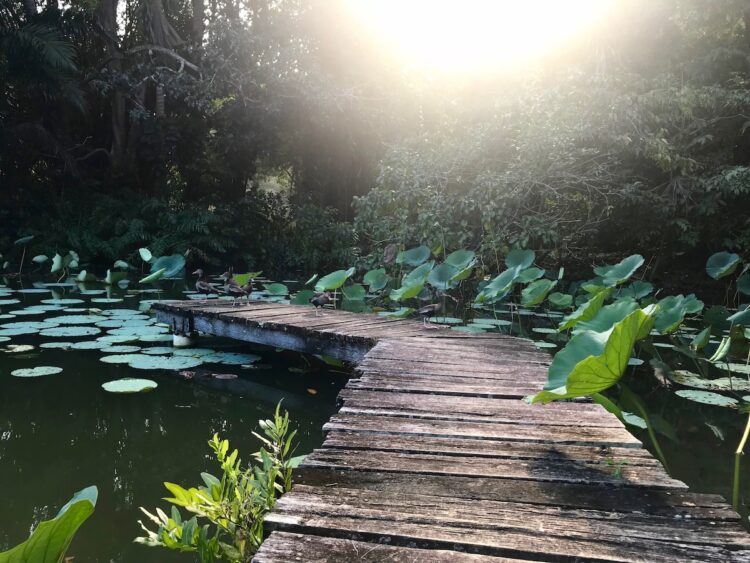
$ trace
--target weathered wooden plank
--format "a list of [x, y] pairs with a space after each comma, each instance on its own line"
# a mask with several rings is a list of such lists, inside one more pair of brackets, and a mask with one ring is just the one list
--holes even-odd
[[534, 383], [537, 390], [547, 381], [547, 372], [545, 367], [523, 365], [498, 368], [491, 365], [478, 362], [469, 369], [465, 366], [457, 370], [455, 366], [449, 366], [437, 364], [414, 364], [410, 366], [400, 365], [394, 362], [381, 362], [369, 361], [366, 365], [357, 365], [357, 371], [363, 374], [388, 377], [413, 377], [417, 376], [433, 378], [442, 376], [458, 381], [477, 378], [503, 380], [516, 384], [520, 381], [528, 383]]
[[304, 563], [353, 563], [357, 562], [368, 563], [398, 562], [411, 563], [514, 563], [522, 560], [463, 553], [441, 549], [423, 549], [357, 541], [350, 539], [334, 538], [274, 531], [263, 543], [260, 549], [252, 559], [253, 563], [289, 563], [297, 561]]
[[552, 456], [548, 459], [510, 459], [463, 456], [392, 452], [364, 450], [317, 449], [305, 459], [305, 465], [342, 469], [405, 473], [414, 473], [438, 475], [473, 476], [510, 479], [529, 479], [553, 482], [607, 484], [613, 486], [642, 486], [672, 489], [687, 489], [682, 482], [669, 478], [661, 467], [637, 465], [611, 466], [604, 464], [594, 464]]
[[524, 384], [523, 385], [501, 380], [483, 379], [448, 379], [421, 377], [404, 377], [372, 376], [368, 374], [363, 374], [360, 378], [348, 381], [347, 387], [355, 389], [367, 389], [375, 391], [393, 391], [407, 393], [436, 393], [447, 395], [489, 397], [512, 399], [520, 399], [538, 391], [539, 387], [534, 385]]
[[477, 476], [429, 475], [414, 473], [387, 473], [379, 471], [340, 469], [321, 466], [302, 466], [295, 475], [295, 481], [300, 484], [328, 488], [358, 488], [395, 496], [413, 494], [441, 497], [460, 498], [469, 503], [475, 500], [507, 501], [557, 507], [593, 509], [609, 512], [652, 514], [672, 518], [686, 518], [738, 521], [738, 515], [728, 507], [725, 500], [720, 495], [697, 494], [684, 490], [651, 488], [643, 486], [633, 487], [614, 487], [610, 485], [587, 484], [481, 477]]

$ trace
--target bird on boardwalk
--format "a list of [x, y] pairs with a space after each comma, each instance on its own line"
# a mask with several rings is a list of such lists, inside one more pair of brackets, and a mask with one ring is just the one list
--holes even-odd
[[318, 292], [310, 299], [310, 303], [314, 305], [315, 309], [315, 315], [318, 316], [319, 314], [319, 309], [332, 302], [331, 295], [329, 292]]
[[250, 301], [251, 296], [253, 289], [253, 279], [249, 279], [245, 285], [241, 286], [241, 289], [246, 292], [248, 301]]
[[423, 323], [426, 328], [428, 325], [427, 321], [428, 317], [432, 317], [441, 312], [443, 307], [442, 303], [434, 303], [423, 306], [416, 311], [423, 319]]
[[237, 305], [237, 298], [240, 298], [248, 296], [248, 294], [243, 287], [240, 287], [234, 279], [231, 273], [228, 271], [221, 275], [221, 278], [225, 281], [223, 289], [225, 293], [233, 298], [233, 306]]
[[206, 297], [203, 301], [204, 305], [206, 303], [209, 294], [219, 294], [220, 290], [208, 282], [204, 276], [204, 271], [201, 269], [197, 269], [191, 274], [197, 276], [197, 279], [195, 285], [196, 291], [200, 294], [205, 294]]

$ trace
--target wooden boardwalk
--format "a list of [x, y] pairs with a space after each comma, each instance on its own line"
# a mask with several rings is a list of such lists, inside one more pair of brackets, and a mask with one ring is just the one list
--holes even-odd
[[473, 335], [445, 329], [424, 329], [422, 323], [328, 310], [317, 318], [310, 307], [255, 303], [238, 308], [180, 301], [156, 305], [159, 320], [190, 323], [203, 332], [312, 353], [329, 355], [356, 362], [356, 373], [340, 394], [341, 410], [326, 424], [327, 440], [304, 461], [293, 491], [283, 496], [265, 522], [271, 533], [253, 560], [258, 563], [380, 562], [623, 561], [750, 561], [750, 535], [740, 527], [738, 515], [717, 495], [690, 493], [682, 482], [672, 479], [617, 419], [593, 403], [575, 402], [529, 406], [519, 399], [541, 388], [550, 358], [526, 340], [498, 335]]

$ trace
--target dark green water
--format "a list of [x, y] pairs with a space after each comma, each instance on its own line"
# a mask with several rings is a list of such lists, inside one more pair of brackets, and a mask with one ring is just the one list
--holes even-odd
[[[259, 447], [251, 434], [260, 418], [269, 418], [281, 398], [299, 432], [299, 454], [309, 452], [323, 441], [321, 427], [334, 411], [335, 397], [347, 376], [314, 359], [268, 349], [243, 347], [230, 350], [262, 355], [258, 369], [208, 363], [196, 369], [239, 375], [237, 380], [184, 380], [174, 372], [136, 370], [125, 365], [108, 364], [98, 361], [104, 354], [98, 350], [83, 351], [36, 348], [27, 354], [0, 353], [0, 481], [4, 489], [0, 511], [0, 551], [23, 541], [39, 520], [52, 518], [73, 493], [91, 484], [100, 489], [96, 511], [81, 528], [68, 554], [78, 562], [165, 562], [190, 560], [190, 556], [149, 548], [131, 542], [140, 532], [138, 507], [166, 507], [163, 480], [188, 485], [200, 484], [200, 471], [218, 472], [206, 442], [217, 431], [239, 449], [246, 460]], [[158, 388], [146, 394], [110, 394], [100, 387], [103, 382], [123, 377], [145, 377], [158, 382]], [[127, 297], [123, 303], [91, 304], [89, 296], [78, 296], [74, 287], [60, 297], [81, 297], [85, 302], [71, 307], [138, 308], [140, 296]], [[63, 367], [61, 374], [31, 378], [12, 377], [10, 371], [41, 365]], [[0, 315], [37, 303], [51, 294], [12, 294], [21, 304], [0, 306]], [[9, 344], [37, 344], [44, 341], [78, 341], [96, 338], [43, 338], [37, 335], [12, 336], [11, 342], [0, 343], [0, 350]], [[49, 315], [74, 314], [55, 311], [47, 315], [21, 316], [1, 322], [40, 320]], [[208, 338], [197, 345], [223, 349], [230, 343]], [[139, 343], [138, 347], [163, 346], [169, 342]], [[181, 295], [174, 289], [163, 296]]]

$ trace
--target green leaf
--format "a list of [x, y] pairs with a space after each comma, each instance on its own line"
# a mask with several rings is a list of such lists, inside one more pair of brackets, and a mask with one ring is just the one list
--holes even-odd
[[29, 235], [20, 238], [15, 241], [14, 245], [18, 246], [22, 246], [27, 244], [33, 240], [34, 239], [34, 235]]
[[508, 268], [511, 269], [519, 267], [519, 271], [527, 269], [534, 263], [535, 257], [535, 252], [532, 250], [528, 250], [514, 249], [509, 252], [505, 259], [505, 263]]
[[725, 252], [718, 252], [709, 257], [706, 263], [706, 273], [712, 278], [717, 280], [733, 273], [739, 264], [740, 258], [737, 254]]
[[521, 283], [528, 283], [538, 279], [545, 274], [545, 270], [540, 268], [535, 267], [531, 267], [521, 271], [516, 282]]
[[709, 326], [694, 336], [690, 344], [690, 348], [695, 351], [698, 351], [702, 349], [709, 343], [711, 334], [711, 327]]
[[534, 306], [544, 301], [548, 294], [557, 284], [557, 280], [540, 279], [529, 284], [522, 292], [522, 306]]
[[564, 317], [559, 327], [560, 332], [573, 327], [578, 323], [583, 321], [587, 321], [593, 318], [597, 312], [601, 309], [605, 300], [612, 291], [603, 291], [596, 294], [590, 299], [582, 304], [572, 313]]
[[602, 278], [603, 285], [610, 287], [618, 285], [628, 280], [634, 274], [637, 269], [641, 267], [645, 260], [641, 255], [635, 254], [624, 259], [616, 265], [598, 267], [594, 268], [594, 273]]
[[399, 252], [396, 258], [396, 263], [401, 264], [405, 264], [411, 266], [418, 266], [424, 263], [430, 257], [431, 253], [430, 249], [426, 246], [422, 245], [422, 246]]
[[659, 301], [659, 310], [656, 318], [655, 329], [662, 334], [669, 334], [675, 332], [682, 323], [687, 314], [697, 314], [703, 310], [703, 302], [697, 299], [693, 293], [687, 296], [680, 295], [674, 296], [669, 296]]
[[727, 318], [727, 322], [728, 321], [733, 324], [745, 326], [750, 326], [750, 306], [745, 309], [737, 312]]
[[611, 304], [603, 307], [588, 321], [580, 321], [573, 329], [574, 332], [589, 330], [597, 332], [604, 332], [609, 330], [615, 324], [623, 319], [638, 308], [638, 303], [631, 298], [622, 298]]
[[447, 263], [441, 263], [431, 270], [427, 278], [427, 283], [428, 283], [437, 289], [444, 291], [456, 287], [456, 283], [451, 280], [459, 273], [459, 269], [452, 265]]
[[654, 290], [654, 286], [648, 282], [638, 280], [619, 290], [619, 295], [623, 297], [630, 297], [637, 300], [645, 297], [651, 294]]
[[310, 300], [314, 297], [315, 293], [313, 290], [304, 289], [306, 290], [301, 290], [295, 294], [290, 301], [291, 304], [300, 305], [306, 305], [310, 304]]
[[284, 296], [288, 295], [289, 291], [287, 285], [280, 283], [271, 283], [266, 285], [265, 283], [264, 288], [269, 295]]
[[157, 383], [151, 380], [146, 379], [128, 378], [124, 378], [116, 380], [102, 383], [102, 388], [106, 391], [113, 393], [120, 393], [125, 394], [147, 392], [157, 388]]
[[402, 307], [394, 311], [384, 311], [379, 313], [380, 316], [392, 318], [405, 318], [415, 312], [415, 309], [410, 307]]
[[159, 257], [152, 261], [150, 271], [154, 273], [164, 268], [165, 271], [163, 275], [164, 278], [179, 278], [184, 274], [185, 264], [185, 259], [183, 255], [179, 254], [174, 254], [172, 255]]
[[371, 292], [382, 290], [387, 284], [389, 279], [384, 268], [378, 268], [380, 269], [371, 270], [366, 273], [363, 279], [363, 283], [368, 286]]
[[126, 269], [126, 270], [130, 268], [130, 265], [126, 262], [122, 260], [118, 260], [114, 262], [113, 267], [115, 269]]
[[506, 296], [511, 290], [522, 270], [522, 265], [516, 265], [500, 274], [492, 280], [480, 291], [475, 300], [476, 303], [480, 303], [491, 302], [499, 300]]
[[36, 528], [31, 536], [23, 543], [8, 551], [0, 553], [0, 563], [61, 563], [64, 557], [76, 531], [93, 512], [97, 501], [98, 491], [94, 485], [80, 491], [62, 508], [54, 519], [41, 522]]
[[149, 263], [151, 262], [153, 258], [152, 254], [148, 248], [140, 248], [138, 251], [141, 258], [144, 262]]
[[50, 271], [52, 273], [56, 273], [62, 270], [64, 266], [63, 263], [63, 259], [61, 255], [55, 254], [52, 260], [52, 263]]
[[345, 299], [352, 301], [364, 301], [366, 294], [366, 290], [362, 285], [358, 284], [351, 285], [342, 287], [342, 292]]
[[[634, 346], [637, 341], [647, 337], [653, 326], [656, 306], [652, 305], [644, 309], [639, 309], [634, 311], [607, 331], [602, 333], [584, 332], [573, 337], [562, 351], [558, 353], [550, 366], [548, 383], [543, 391], [530, 398], [530, 402], [548, 402], [554, 400], [591, 395], [603, 391], [616, 384], [625, 372]], [[562, 355], [563, 359], [557, 360]]]
[[573, 296], [571, 295], [556, 292], [552, 293], [548, 296], [548, 300], [551, 305], [557, 309], [566, 309], [570, 307], [573, 302]]
[[36, 263], [37, 264], [42, 264], [48, 261], [50, 259], [45, 255], [38, 255], [33, 258], [32, 257], [32, 262]]
[[745, 273], [740, 276], [737, 280], [736, 284], [737, 286], [737, 290], [745, 295], [750, 295], [750, 273]]
[[167, 269], [166, 267], [160, 269], [145, 277], [139, 281], [140, 284], [144, 284], [151, 283], [160, 279], [166, 275]]
[[237, 274], [233, 275], [233, 279], [238, 285], [242, 286], [246, 285], [251, 279], [259, 278], [263, 271], [258, 271], [256, 272], [250, 272], [241, 274]]
[[339, 289], [354, 273], [356, 268], [352, 267], [347, 270], [337, 270], [319, 279], [315, 286], [315, 290], [320, 292]]
[[733, 408], [737, 408], [740, 402], [736, 399], [708, 391], [690, 390], [679, 390], [674, 393], [683, 398], [696, 402], [709, 405]]
[[462, 270], [474, 265], [475, 259], [475, 253], [470, 250], [458, 250], [449, 254], [445, 259], [445, 263], [454, 267], [458, 270]]

